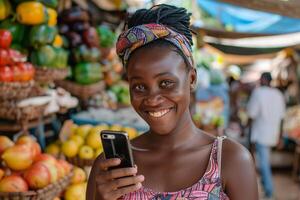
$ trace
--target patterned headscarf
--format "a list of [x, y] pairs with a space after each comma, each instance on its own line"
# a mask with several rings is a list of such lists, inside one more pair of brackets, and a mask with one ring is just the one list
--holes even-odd
[[166, 26], [159, 24], [152, 23], [150, 24], [146, 24], [133, 27], [122, 33], [119, 37], [116, 46], [117, 53], [123, 62], [124, 66], [126, 66], [130, 55], [134, 50], [153, 41], [158, 39], [162, 39], [166, 40], [170, 42], [174, 45], [180, 50], [181, 50], [186, 59], [189, 63], [192, 68], [193, 64], [192, 51], [191, 46], [187, 38], [183, 35], [174, 31]]

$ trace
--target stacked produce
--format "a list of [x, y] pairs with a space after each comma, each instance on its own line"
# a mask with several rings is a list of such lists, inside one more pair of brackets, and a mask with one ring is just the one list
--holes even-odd
[[26, 60], [26, 56], [21, 54], [19, 51], [10, 48], [13, 37], [10, 31], [4, 29], [0, 29], [0, 82], [27, 82], [32, 80], [34, 76], [35, 71], [33, 66], [30, 62], [25, 62]]
[[[111, 126], [104, 124], [94, 126], [86, 124], [86, 125], [77, 126], [75, 123], [70, 128], [68, 136], [63, 139], [63, 141], [58, 141], [47, 146], [46, 152], [53, 155], [57, 157], [62, 154], [66, 157], [68, 161], [72, 162], [72, 164], [77, 165], [81, 165], [73, 162], [79, 162], [78, 159], [83, 160], [94, 160], [103, 150], [102, 144], [100, 138], [100, 132], [103, 130], [116, 130], [120, 131], [122, 130], [127, 132], [130, 139], [136, 138], [138, 134], [136, 129], [115, 124]], [[76, 157], [77, 161], [74, 161]]]
[[68, 46], [71, 52], [71, 59], [70, 63], [72, 66], [72, 78], [75, 82], [83, 85], [87, 85], [99, 82], [103, 78], [102, 67], [100, 64], [101, 55], [100, 48], [100, 41], [97, 32], [96, 28], [91, 25], [89, 21], [90, 17], [88, 12], [83, 10], [79, 7], [71, 7], [71, 8], [62, 12], [59, 19], [59, 32], [67, 38]]
[[35, 191], [46, 187], [51, 184], [55, 184], [62, 179], [68, 176], [72, 169], [72, 165], [64, 160], [59, 160], [48, 154], [41, 154], [41, 148], [37, 142], [30, 136], [21, 136], [15, 143], [5, 136], [0, 136], [0, 153], [2, 161], [2, 167], [0, 167], [0, 197], [6, 193], [22, 192], [26, 192], [31, 190]]
[[[1, 18], [0, 28], [8, 29], [13, 35], [12, 47], [21, 51], [28, 55], [31, 62], [38, 68], [65, 69], [68, 63], [68, 51], [62, 48], [63, 44], [63, 38], [58, 34], [57, 23], [57, 14], [56, 9], [58, 2], [57, 0], [41, 0], [37, 1], [13, 0], [11, 3], [5, 0], [4, 2], [3, 8], [15, 13], [10, 18], [10, 13]], [[15, 8], [14, 12], [12, 8]]]

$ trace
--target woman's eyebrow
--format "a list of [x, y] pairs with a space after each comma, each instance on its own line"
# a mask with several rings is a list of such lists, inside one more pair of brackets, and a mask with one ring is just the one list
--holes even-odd
[[[162, 76], [168, 75], [171, 76], [175, 76], [171, 73], [169, 72], [164, 72], [157, 74], [153, 77], [156, 78]], [[132, 76], [134, 77], [130, 77], [130, 80], [138, 79], [137, 80], [143, 79], [143, 77], [139, 76]]]
[[136, 80], [144, 79], [142, 77], [138, 76], [134, 76], [129, 78], [131, 80], [138, 79]]
[[174, 76], [172, 73], [168, 72], [163, 72], [158, 74], [157, 74], [153, 77], [156, 78], [160, 76], [164, 76], [167, 75]]

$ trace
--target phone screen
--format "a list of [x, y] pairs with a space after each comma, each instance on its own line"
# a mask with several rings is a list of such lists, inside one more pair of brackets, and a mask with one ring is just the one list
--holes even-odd
[[101, 134], [101, 138], [105, 156], [106, 159], [115, 158], [120, 158], [122, 163], [118, 166], [111, 168], [121, 168], [132, 167], [134, 166], [133, 161], [130, 145], [127, 134], [125, 132], [109, 131], [102, 131]]

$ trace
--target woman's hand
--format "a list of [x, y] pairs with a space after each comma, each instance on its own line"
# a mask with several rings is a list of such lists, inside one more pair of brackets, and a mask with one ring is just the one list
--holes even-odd
[[110, 167], [118, 166], [121, 162], [121, 160], [117, 158], [115, 159], [106, 159], [102, 158], [98, 164], [100, 169], [96, 177], [96, 187], [98, 195], [97, 196], [102, 200], [115, 200], [119, 198], [128, 193], [133, 192], [141, 188], [142, 186], [141, 182], [145, 181], [143, 175], [137, 175], [137, 167], [129, 168], [123, 168], [108, 170], [109, 166]]

